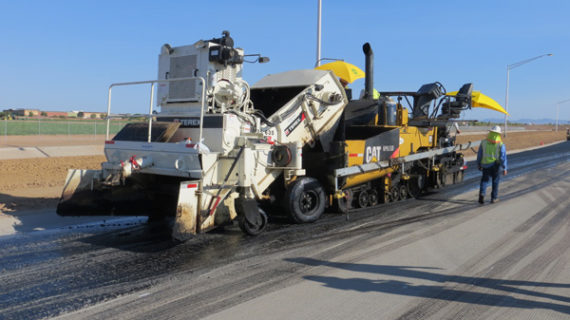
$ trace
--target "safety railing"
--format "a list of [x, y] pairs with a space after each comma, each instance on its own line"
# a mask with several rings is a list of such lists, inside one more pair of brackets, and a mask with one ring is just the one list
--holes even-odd
[[[201, 105], [199, 135], [199, 141], [202, 141], [203, 123], [205, 101], [206, 83], [204, 78], [200, 77], [184, 77], [180, 78], [157, 80], [151, 80], [131, 82], [114, 83], [109, 86], [108, 96], [107, 115], [106, 119], [107, 123], [106, 132], [106, 140], [109, 140], [109, 135], [110, 121], [112, 117], [111, 108], [112, 88], [118, 86], [123, 86], [147, 84], [151, 84], [149, 114], [145, 116], [148, 118], [148, 133], [147, 142], [151, 143], [152, 126], [154, 99], [155, 84], [160, 83], [166, 83], [178, 81], [193, 80], [197, 80], [201, 82], [201, 86], [202, 88], [200, 101]], [[174, 115], [166, 115], [170, 117]]]

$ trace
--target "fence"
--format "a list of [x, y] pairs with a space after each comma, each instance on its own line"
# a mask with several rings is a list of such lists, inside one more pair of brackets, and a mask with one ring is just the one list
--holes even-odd
[[[37, 119], [15, 120], [0, 120], [0, 135], [6, 136], [21, 135], [100, 135], [105, 134], [106, 128], [106, 120], [57, 120], [38, 118]], [[114, 134], [118, 132], [124, 125], [131, 121], [121, 121], [113, 120], [110, 125], [110, 133]]]

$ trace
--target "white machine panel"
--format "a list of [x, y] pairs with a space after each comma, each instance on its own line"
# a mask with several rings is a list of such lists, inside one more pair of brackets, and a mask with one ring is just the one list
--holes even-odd
[[[215, 86], [217, 82], [223, 79], [231, 81], [241, 77], [242, 69], [242, 63], [231, 64], [225, 65], [216, 61], [211, 61], [210, 55], [217, 53], [216, 48], [221, 46], [217, 43], [201, 40], [192, 45], [171, 48], [169, 45], [164, 45], [159, 56], [159, 63], [158, 78], [159, 80], [189, 77], [201, 77], [206, 80], [206, 90]], [[199, 113], [199, 108], [201, 104], [202, 85], [199, 80], [184, 80], [158, 84], [157, 91], [157, 103], [161, 108], [161, 114], [168, 115], [168, 114]], [[243, 56], [243, 50], [236, 47], [235, 52], [239, 55]]]

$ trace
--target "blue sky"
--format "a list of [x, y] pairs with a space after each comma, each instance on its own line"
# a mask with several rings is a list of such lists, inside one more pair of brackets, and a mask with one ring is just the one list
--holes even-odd
[[[69, 109], [91, 111], [105, 111], [108, 85], [117, 82], [156, 79], [157, 59], [162, 44], [184, 45], [219, 36], [222, 30], [230, 30], [236, 45], [245, 49], [247, 53], [260, 53], [271, 58], [270, 64], [245, 64], [244, 78], [252, 84], [266, 74], [313, 67], [316, 55], [316, 0], [253, 1], [11, 1], [1, 0], [0, 5], [0, 28], [2, 32], [0, 68], [0, 107], [35, 107], [47, 110]], [[463, 83], [473, 82], [475, 87], [504, 105], [506, 77], [506, 65], [546, 53], [554, 53], [552, 57], [541, 58], [511, 71], [509, 110], [513, 119], [528, 118], [555, 118], [555, 102], [570, 98], [570, 1], [560, 0], [524, 1], [436, 1], [339, 1], [323, 0], [322, 56], [343, 59], [363, 68], [364, 60], [361, 48], [364, 42], [370, 42], [375, 52], [375, 87], [379, 90], [398, 90], [415, 91], [424, 83], [441, 81], [449, 91], [458, 89]], [[114, 93], [114, 112], [143, 112], [147, 109], [148, 87], [132, 89], [121, 89]], [[501, 114], [476, 107], [464, 117], [471, 119], [500, 118]], [[560, 119], [570, 120], [570, 102], [560, 106]], [[363, 79], [352, 84], [358, 92], [363, 85]]]

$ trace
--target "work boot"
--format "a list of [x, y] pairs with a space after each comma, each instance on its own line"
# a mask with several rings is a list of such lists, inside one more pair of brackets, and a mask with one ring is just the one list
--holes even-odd
[[479, 195], [479, 200], [477, 201], [481, 204], [484, 204], [484, 196], [483, 195]]
[[499, 202], [499, 199], [497, 198], [495, 199], [491, 199], [491, 203], [494, 203]]

